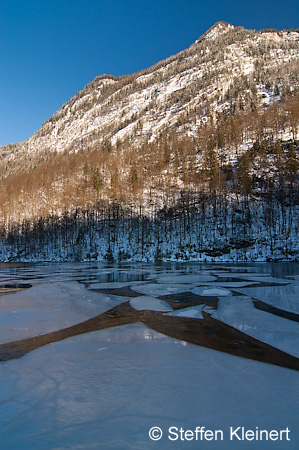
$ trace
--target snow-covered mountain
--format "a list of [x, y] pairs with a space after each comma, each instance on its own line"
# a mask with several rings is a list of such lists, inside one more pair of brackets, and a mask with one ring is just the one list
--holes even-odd
[[185, 50], [138, 73], [117, 78], [109, 74], [97, 77], [63, 106], [27, 141], [0, 147], [0, 259], [7, 261], [26, 260], [195, 260], [262, 260], [299, 259], [299, 144], [299, 31], [249, 30], [219, 22]]
[[59, 109], [34, 135], [24, 142], [0, 148], [3, 174], [14, 173], [19, 167], [28, 168], [36, 165], [36, 157], [43, 158], [48, 152], [76, 152], [102, 145], [113, 147], [128, 139], [131, 145], [137, 145], [143, 142], [153, 142], [163, 133], [174, 129], [180, 133], [193, 137], [197, 135], [198, 126], [224, 111], [230, 114], [240, 110], [254, 110], [280, 100], [285, 94], [298, 88], [299, 76], [299, 32], [290, 30], [286, 31], [266, 30], [261, 31], [247, 30], [242, 27], [235, 27], [227, 23], [220, 22], [215, 25], [187, 49], [143, 71], [130, 75], [118, 77], [103, 75], [97, 77]]

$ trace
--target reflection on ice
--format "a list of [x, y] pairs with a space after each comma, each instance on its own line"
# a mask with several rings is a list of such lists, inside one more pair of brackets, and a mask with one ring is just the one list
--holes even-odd
[[[181, 344], [181, 340], [176, 340], [164, 334], [158, 332], [148, 327], [143, 324], [137, 323], [139, 324], [121, 326], [114, 329], [103, 330], [100, 339], [101, 343], [104, 345], [109, 342], [110, 343], [128, 343], [132, 344], [139, 343], [145, 340], [147, 341], [151, 340], [160, 341], [171, 343]], [[106, 349], [110, 349], [107, 346]]]
[[290, 278], [292, 280], [298, 280], [299, 282], [299, 275], [291, 275], [293, 276], [288, 276], [285, 278]]
[[299, 284], [289, 284], [282, 286], [261, 286], [253, 288], [247, 288], [235, 289], [239, 292], [243, 294], [248, 295], [283, 310], [293, 312], [299, 314]]
[[282, 350], [299, 358], [299, 324], [277, 316], [255, 309], [251, 297], [240, 296], [233, 296], [219, 299], [217, 311], [212, 314], [213, 317], [259, 340]]
[[[269, 275], [260, 274], [256, 274], [252, 275], [252, 274], [231, 273], [230, 273], [229, 276], [233, 278], [237, 278], [246, 280], [254, 281], [258, 283], [265, 282], [263, 283], [283, 284], [289, 284], [291, 280], [281, 279], [283, 278], [272, 277]], [[221, 278], [221, 274], [219, 277]]]
[[202, 283], [203, 285], [216, 287], [233, 288], [243, 287], [250, 286], [254, 284], [258, 284], [258, 282], [254, 281], [222, 281], [221, 278], [219, 282], [219, 280], [215, 282], [211, 283]]
[[90, 289], [108, 290], [111, 289], [120, 289], [124, 287], [129, 287], [135, 284], [141, 285], [139, 284], [143, 283], [139, 281], [137, 282], [128, 281], [126, 282], [112, 282], [106, 283], [108, 282], [96, 283], [89, 283], [87, 287]]
[[208, 274], [199, 274], [197, 275], [182, 275], [162, 276], [157, 279], [158, 283], [174, 283], [178, 284], [183, 283], [190, 283], [199, 284], [202, 282], [209, 282], [217, 280], [217, 278]]

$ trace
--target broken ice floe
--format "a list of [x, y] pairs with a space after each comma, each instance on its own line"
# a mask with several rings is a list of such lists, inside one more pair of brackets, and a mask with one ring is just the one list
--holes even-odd
[[199, 319], [203, 319], [202, 311], [205, 305], [197, 305], [199, 306], [195, 306], [181, 309], [165, 314], [166, 315], [178, 317], [194, 318]]
[[173, 311], [173, 308], [166, 302], [153, 297], [147, 296], [139, 296], [141, 297], [137, 297], [130, 300], [130, 304], [134, 309], [139, 310], [148, 310], [164, 312], [169, 311]]
[[139, 293], [146, 295], [159, 297], [165, 295], [180, 293], [184, 292], [193, 288], [194, 286], [191, 284], [157, 284], [151, 283], [149, 284], [137, 285], [131, 286], [131, 289], [136, 292]]
[[227, 296], [232, 295], [232, 292], [229, 290], [222, 288], [216, 288], [208, 286], [199, 286], [201, 287], [196, 287], [191, 290], [191, 292], [197, 295], [202, 296], [212, 296], [216, 297]]

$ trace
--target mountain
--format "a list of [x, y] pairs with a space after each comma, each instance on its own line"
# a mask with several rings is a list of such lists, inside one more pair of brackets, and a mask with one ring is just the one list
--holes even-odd
[[211, 116], [215, 118], [218, 113], [224, 111], [231, 112], [241, 108], [246, 110], [268, 105], [279, 100], [290, 90], [298, 89], [299, 57], [299, 31], [281, 31], [271, 30], [255, 31], [233, 26], [223, 22], [219, 22], [187, 49], [162, 61], [146, 70], [131, 75], [118, 77], [104, 75], [97, 77], [63, 106], [30, 138], [25, 142], [11, 146], [1, 147], [1, 159], [23, 158], [25, 153], [31, 156], [48, 152], [76, 151], [102, 144], [115, 146], [118, 142], [128, 138], [133, 144], [152, 142], [165, 131], [176, 129], [191, 136], [196, 134], [196, 127]]
[[[10, 223], [21, 224], [24, 220], [31, 221], [81, 209], [93, 209], [97, 204], [120, 205], [126, 209], [150, 217], [162, 211], [167, 212], [182, 209], [182, 197], [194, 198], [199, 195], [222, 197], [253, 202], [275, 192], [278, 197], [283, 189], [294, 200], [293, 193], [298, 179], [299, 77], [299, 30], [249, 30], [219, 21], [188, 48], [140, 72], [124, 76], [102, 75], [97, 77], [59, 109], [33, 136], [23, 142], [0, 147], [1, 186], [0, 203], [4, 235]], [[199, 201], [193, 201], [193, 208], [197, 207]]]

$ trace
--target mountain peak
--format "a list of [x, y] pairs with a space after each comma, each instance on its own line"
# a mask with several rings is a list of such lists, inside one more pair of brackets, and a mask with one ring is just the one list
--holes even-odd
[[235, 28], [234, 27], [234, 26], [229, 23], [222, 21], [218, 21], [201, 36], [196, 42], [200, 42], [204, 40], [210, 40], [214, 39], [220, 35], [225, 33]]

